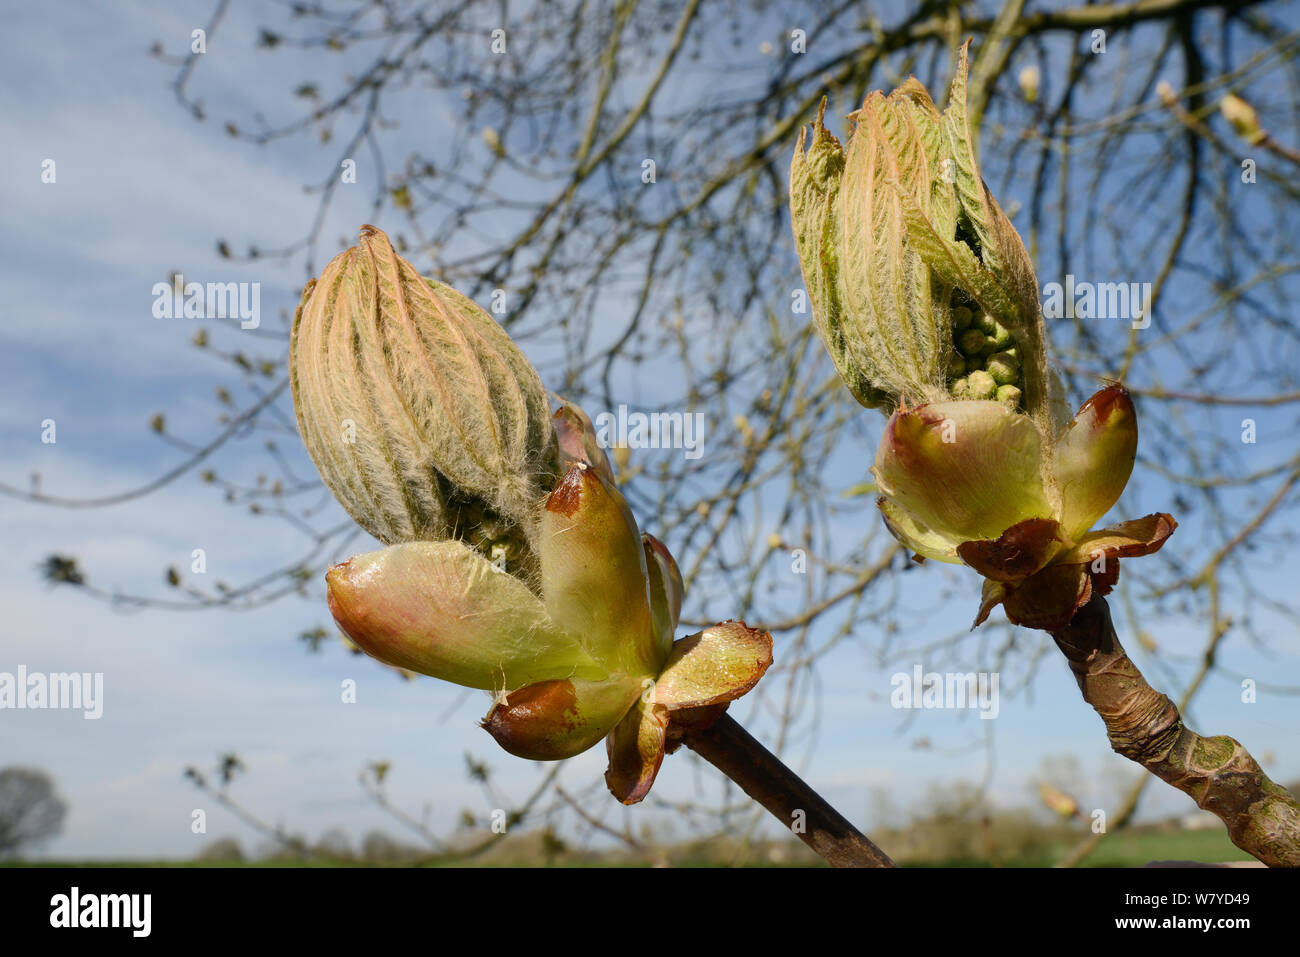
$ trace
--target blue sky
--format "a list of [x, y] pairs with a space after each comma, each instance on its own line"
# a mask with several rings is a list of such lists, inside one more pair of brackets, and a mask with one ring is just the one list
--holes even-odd
[[[0, 382], [0, 481], [22, 486], [37, 471], [47, 492], [71, 496], [107, 495], [148, 481], [181, 457], [147, 432], [148, 417], [161, 410], [181, 436], [209, 436], [226, 368], [190, 345], [195, 323], [153, 318], [151, 287], [177, 268], [192, 278], [262, 282], [263, 324], [279, 326], [279, 311], [295, 306], [302, 265], [234, 265], [217, 257], [215, 238], [255, 236], [267, 245], [297, 237], [317, 206], [301, 189], [321, 163], [299, 145], [257, 150], [223, 135], [219, 120], [251, 110], [249, 75], [282, 90], [300, 78], [292, 59], [271, 59], [254, 51], [251, 14], [239, 4], [213, 44], [204, 83], [212, 121], [199, 125], [178, 107], [168, 87], [172, 72], [146, 54], [154, 39], [178, 52], [209, 13], [207, 3], [85, 6], [58, 18], [35, 6], [16, 9], [0, 46], [0, 216]], [[494, 806], [462, 773], [466, 751], [488, 760], [502, 792], [522, 799], [540, 768], [500, 753], [476, 726], [487, 699], [432, 680], [410, 682], [336, 649], [308, 655], [295, 635], [329, 619], [320, 599], [288, 599], [253, 612], [117, 612], [70, 589], [45, 586], [36, 567], [51, 552], [75, 554], [98, 586], [165, 595], [160, 572], [170, 563], [186, 568], [192, 548], [206, 549], [210, 577], [238, 581], [263, 570], [268, 536], [293, 534], [223, 503], [219, 493], [191, 473], [153, 496], [105, 509], [56, 509], [0, 496], [0, 608], [0, 670], [104, 672], [105, 717], [87, 722], [76, 712], [0, 711], [0, 765], [29, 764], [49, 770], [71, 807], [64, 834], [44, 850], [55, 858], [189, 856], [211, 838], [231, 833], [252, 845], [250, 833], [181, 778], [185, 765], [209, 766], [220, 751], [235, 750], [251, 768], [234, 793], [265, 817], [312, 837], [336, 826], [356, 837], [373, 828], [398, 829], [365, 802], [355, 778], [370, 759], [392, 760], [391, 797], [412, 812], [428, 805], [434, 829], [449, 830], [463, 807], [484, 817]], [[932, 787], [983, 777], [985, 732], [996, 744], [991, 796], [1006, 806], [1033, 801], [1030, 782], [1045, 758], [1074, 755], [1088, 783], [1083, 802], [1107, 807], [1136, 770], [1109, 752], [1099, 720], [1081, 701], [1069, 672], [1051, 651], [1028, 694], [1003, 695], [997, 721], [949, 712], [900, 713], [889, 707], [890, 674], [914, 663], [884, 665], [860, 645], [844, 644], [820, 669], [822, 721], [815, 751], [791, 755], [807, 778], [851, 819], [870, 827], [875, 790], [905, 808]], [[1212, 677], [1191, 713], [1195, 728], [1242, 739], [1279, 781], [1300, 778], [1295, 699], [1267, 694], [1244, 706], [1232, 678]], [[974, 577], [934, 568], [911, 578], [902, 596], [938, 635], [964, 630], [978, 595]], [[1300, 643], [1290, 627], [1266, 650], [1230, 645], [1223, 656], [1234, 671], [1300, 684]], [[681, 754], [668, 759], [655, 793], [667, 799], [719, 795], [719, 777]], [[1173, 619], [1153, 626], [1176, 674], [1187, 675], [1203, 631]], [[322, 234], [348, 236], [369, 216], [368, 194], [343, 192]], [[561, 779], [572, 792], [591, 787], [605, 769], [600, 747], [568, 763]], [[237, 444], [221, 461], [224, 471], [252, 473], [264, 465], [257, 439]], [[1189, 811], [1188, 799], [1155, 782], [1144, 806], [1148, 815]], [[208, 834], [191, 834], [191, 810], [209, 809]], [[665, 822], [667, 813], [647, 806], [616, 814]], [[940, 586], [961, 596], [934, 613], [928, 608]], [[959, 645], [960, 669], [979, 667], [969, 639]], [[341, 703], [340, 681], [358, 680], [359, 702]], [[44, 419], [57, 420], [57, 444], [39, 441]], [[41, 183], [41, 162], [57, 162], [57, 183]], [[945, 671], [953, 659], [916, 662]], [[1143, 488], [1142, 504], [1152, 504], [1158, 489]], [[276, 346], [249, 338], [252, 353]]]

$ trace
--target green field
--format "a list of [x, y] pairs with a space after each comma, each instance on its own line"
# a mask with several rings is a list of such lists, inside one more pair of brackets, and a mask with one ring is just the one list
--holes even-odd
[[[1154, 861], [1228, 862], [1253, 860], [1249, 855], [1233, 846], [1222, 829], [1191, 831], [1152, 827], [1125, 831], [1106, 838], [1081, 867], [1139, 867]], [[801, 844], [772, 842], [746, 848], [723, 841], [663, 847], [663, 860], [675, 867], [816, 867], [825, 865]], [[480, 867], [649, 867], [652, 861], [623, 852], [600, 853], [565, 851], [548, 856], [540, 852], [536, 842], [526, 835], [475, 858], [433, 862], [425, 866]], [[0, 866], [70, 867], [305, 867], [391, 866], [351, 860], [316, 859], [297, 860], [275, 859], [243, 861], [195, 860], [152, 860], [0, 862]], [[910, 859], [900, 856], [899, 863], [905, 867], [1051, 867], [1073, 847], [1074, 839], [1056, 841], [996, 860], [957, 856]]]

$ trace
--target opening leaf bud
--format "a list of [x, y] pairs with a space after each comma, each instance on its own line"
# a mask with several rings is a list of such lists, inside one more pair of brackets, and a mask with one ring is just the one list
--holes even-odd
[[337, 255], [304, 291], [291, 334], [291, 383], [299, 427], [307, 448], [327, 486], [357, 522], [383, 543], [460, 539], [489, 557], [504, 555], [507, 568], [528, 580], [535, 569], [531, 540], [539, 502], [561, 476], [560, 459], [546, 392], [532, 366], [502, 328], [476, 304], [445, 284], [421, 277], [414, 267], [396, 253], [384, 232], [364, 225], [359, 244]]
[[[941, 113], [922, 84], [911, 77], [891, 93], [872, 92], [849, 118], [855, 124], [844, 147], [823, 125], [825, 103], [810, 135], [801, 133], [791, 168], [791, 213], [797, 249], [818, 330], [843, 380], [862, 405], [891, 409], [952, 397], [949, 358], [954, 348], [967, 357], [1019, 349], [1025, 407], [1047, 436], [1063, 423], [1054, 421], [1037, 280], [1025, 246], [980, 176], [967, 104], [968, 43], [960, 48], [947, 109]], [[977, 379], [971, 389], [983, 396], [987, 383]]]

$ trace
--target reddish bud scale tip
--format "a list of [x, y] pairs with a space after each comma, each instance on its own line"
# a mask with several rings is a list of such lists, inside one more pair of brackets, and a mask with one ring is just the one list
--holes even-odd
[[589, 478], [587, 467], [581, 463], [575, 463], [563, 477], [548, 497], [545, 504], [545, 510], [572, 518], [581, 505], [585, 488], [592, 482], [597, 481], [593, 476]]
[[552, 426], [558, 442], [560, 454], [567, 464], [580, 463], [599, 471], [609, 484], [615, 484], [614, 472], [604, 449], [600, 444], [590, 419], [580, 407], [572, 403], [565, 403], [552, 416]]
[[357, 588], [351, 568], [353, 559], [349, 559], [331, 567], [326, 574], [328, 608], [337, 627], [360, 649], [379, 660], [384, 660], [369, 640], [367, 622], [371, 618], [370, 609], [366, 607], [365, 590]]
[[572, 680], [561, 679], [542, 682], [516, 690], [495, 705], [481, 723], [504, 750], [517, 756], [535, 760], [556, 760], [571, 756], [572, 752], [558, 745], [580, 728], [576, 691]]
[[1089, 420], [1088, 412], [1093, 416], [1094, 428], [1100, 428], [1109, 423], [1113, 416], [1118, 414], [1136, 417], [1136, 411], [1129, 392], [1123, 384], [1117, 382], [1096, 393], [1082, 404], [1076, 416], [1077, 420]]
[[352, 558], [331, 567], [326, 574], [328, 608], [337, 625], [355, 643], [356, 639], [349, 631], [346, 624], [349, 615], [339, 596], [339, 590], [345, 585]]
[[531, 760], [559, 760], [577, 755], [596, 744], [613, 730], [633, 706], [643, 690], [641, 680], [623, 676], [593, 682], [564, 678], [543, 681], [519, 688], [496, 702], [481, 725], [509, 753]]
[[656, 538], [648, 533], [642, 533], [643, 541], [646, 541], [652, 550], [661, 557], [668, 561], [674, 561], [670, 553], [664, 544]]
[[920, 439], [926, 431], [942, 424], [943, 420], [942, 416], [935, 414], [925, 404], [910, 409], [903, 407], [888, 421], [882, 443], [904, 468], [916, 465], [920, 462], [921, 458], [917, 451], [921, 446]]

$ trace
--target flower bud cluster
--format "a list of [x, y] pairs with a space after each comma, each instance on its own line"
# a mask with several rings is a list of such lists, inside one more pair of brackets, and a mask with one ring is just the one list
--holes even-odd
[[1016, 412], [1022, 409], [1022, 373], [1018, 349], [1010, 330], [984, 311], [976, 301], [957, 290], [952, 296], [950, 313], [955, 351], [948, 365], [947, 390], [956, 399], [997, 400]]

